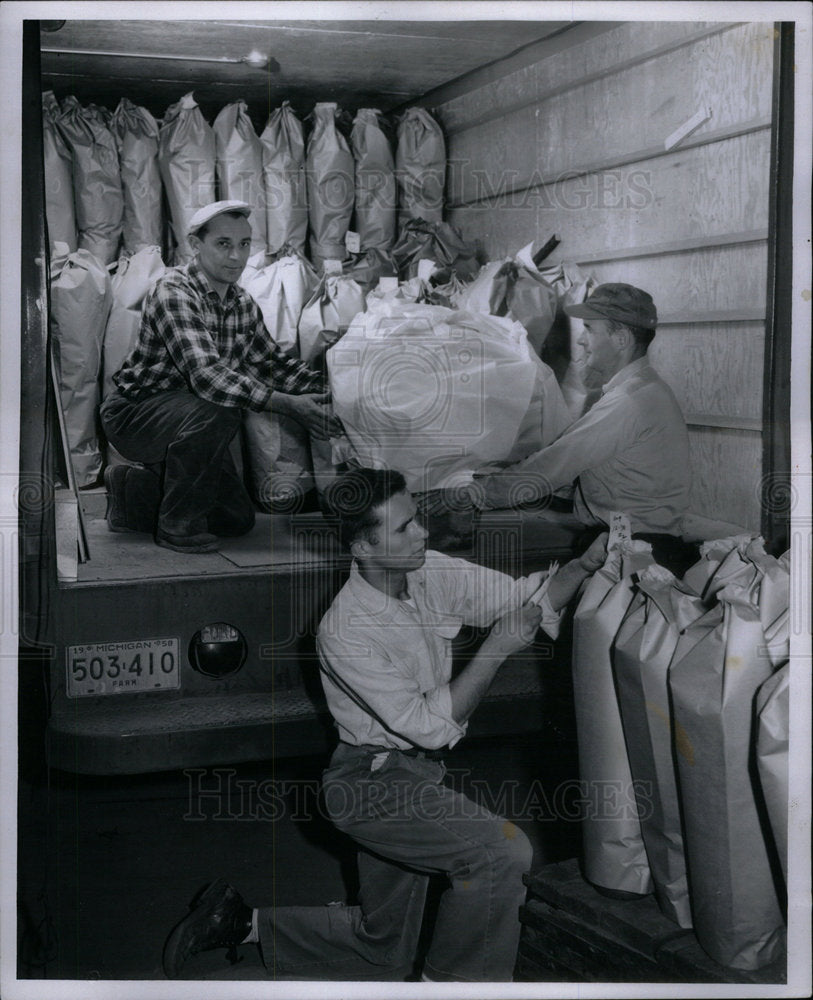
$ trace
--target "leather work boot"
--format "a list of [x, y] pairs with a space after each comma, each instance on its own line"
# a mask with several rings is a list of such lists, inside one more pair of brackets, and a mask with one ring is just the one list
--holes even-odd
[[207, 532], [200, 532], [192, 534], [173, 534], [159, 529], [156, 534], [156, 541], [159, 546], [182, 553], [204, 553], [213, 551], [217, 548], [218, 540], [216, 536]]
[[130, 531], [150, 533], [154, 533], [161, 498], [160, 477], [153, 471], [142, 466], [124, 465], [107, 466], [104, 472], [104, 481], [107, 492], [107, 504], [106, 519], [110, 530], [114, 532], [126, 532]]
[[177, 978], [183, 965], [188, 958], [200, 952], [223, 947], [229, 949], [228, 956], [232, 963], [237, 962], [236, 947], [250, 934], [252, 927], [252, 910], [244, 902], [238, 892], [221, 878], [213, 882], [193, 900], [191, 912], [178, 923], [167, 938], [163, 954], [163, 966], [166, 976], [171, 979]]

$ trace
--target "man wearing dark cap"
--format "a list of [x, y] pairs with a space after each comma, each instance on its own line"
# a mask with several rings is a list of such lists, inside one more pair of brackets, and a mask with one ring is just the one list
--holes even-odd
[[327, 405], [323, 378], [297, 359], [285, 355], [274, 344], [254, 300], [236, 283], [246, 264], [251, 244], [250, 206], [240, 201], [218, 201], [199, 210], [191, 219], [188, 232], [196, 256], [190, 264], [168, 271], [145, 300], [137, 344], [114, 378], [116, 389], [103, 403], [100, 417], [109, 442], [126, 458], [141, 466], [111, 466], [104, 475], [109, 497], [107, 520], [112, 531], [154, 531], [158, 545], [181, 552], [196, 553], [214, 550], [218, 536], [244, 535], [254, 524], [254, 507], [231, 457], [228, 446], [240, 427], [243, 410], [272, 411], [291, 416], [319, 438], [339, 429]]
[[518, 463], [476, 479], [478, 500], [485, 508], [499, 508], [546, 497], [562, 487], [575, 483], [574, 514], [582, 523], [592, 526], [607, 525], [614, 511], [628, 515], [632, 531], [640, 537], [668, 538], [681, 535], [681, 520], [687, 509], [690, 480], [688, 437], [683, 415], [671, 390], [650, 365], [646, 354], [658, 323], [656, 307], [649, 293], [624, 283], [599, 285], [584, 303], [565, 307], [567, 314], [584, 320], [584, 332], [579, 342], [584, 349], [586, 364], [602, 385], [602, 395], [586, 414], [569, 427], [556, 441]]

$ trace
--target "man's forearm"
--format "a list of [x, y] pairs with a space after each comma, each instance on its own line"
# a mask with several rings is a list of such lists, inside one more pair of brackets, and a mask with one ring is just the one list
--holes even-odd
[[487, 692], [499, 668], [509, 654], [499, 648], [491, 637], [487, 637], [479, 649], [466, 666], [449, 684], [453, 719], [461, 724], [467, 720]]

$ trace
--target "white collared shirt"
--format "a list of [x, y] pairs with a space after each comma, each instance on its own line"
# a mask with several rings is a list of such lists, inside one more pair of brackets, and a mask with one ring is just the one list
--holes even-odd
[[[516, 581], [504, 574], [429, 550], [423, 567], [406, 575], [409, 600], [398, 600], [378, 590], [364, 580], [354, 562], [348, 579], [320, 624], [317, 641], [325, 696], [342, 740], [349, 743], [406, 749], [413, 745], [433, 749], [455, 744], [464, 734], [467, 726], [454, 721], [449, 683], [452, 675], [452, 640], [464, 624], [486, 628], [524, 596], [524, 577]], [[560, 616], [543, 597], [543, 628], [555, 639]]]

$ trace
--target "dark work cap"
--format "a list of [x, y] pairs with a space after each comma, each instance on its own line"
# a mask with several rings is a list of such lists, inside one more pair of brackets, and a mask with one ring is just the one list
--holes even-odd
[[574, 305], [565, 305], [565, 311], [568, 315], [583, 319], [610, 319], [629, 325], [653, 330], [658, 323], [657, 311], [652, 298], [647, 292], [625, 283], [606, 283], [596, 287], [585, 302]]

